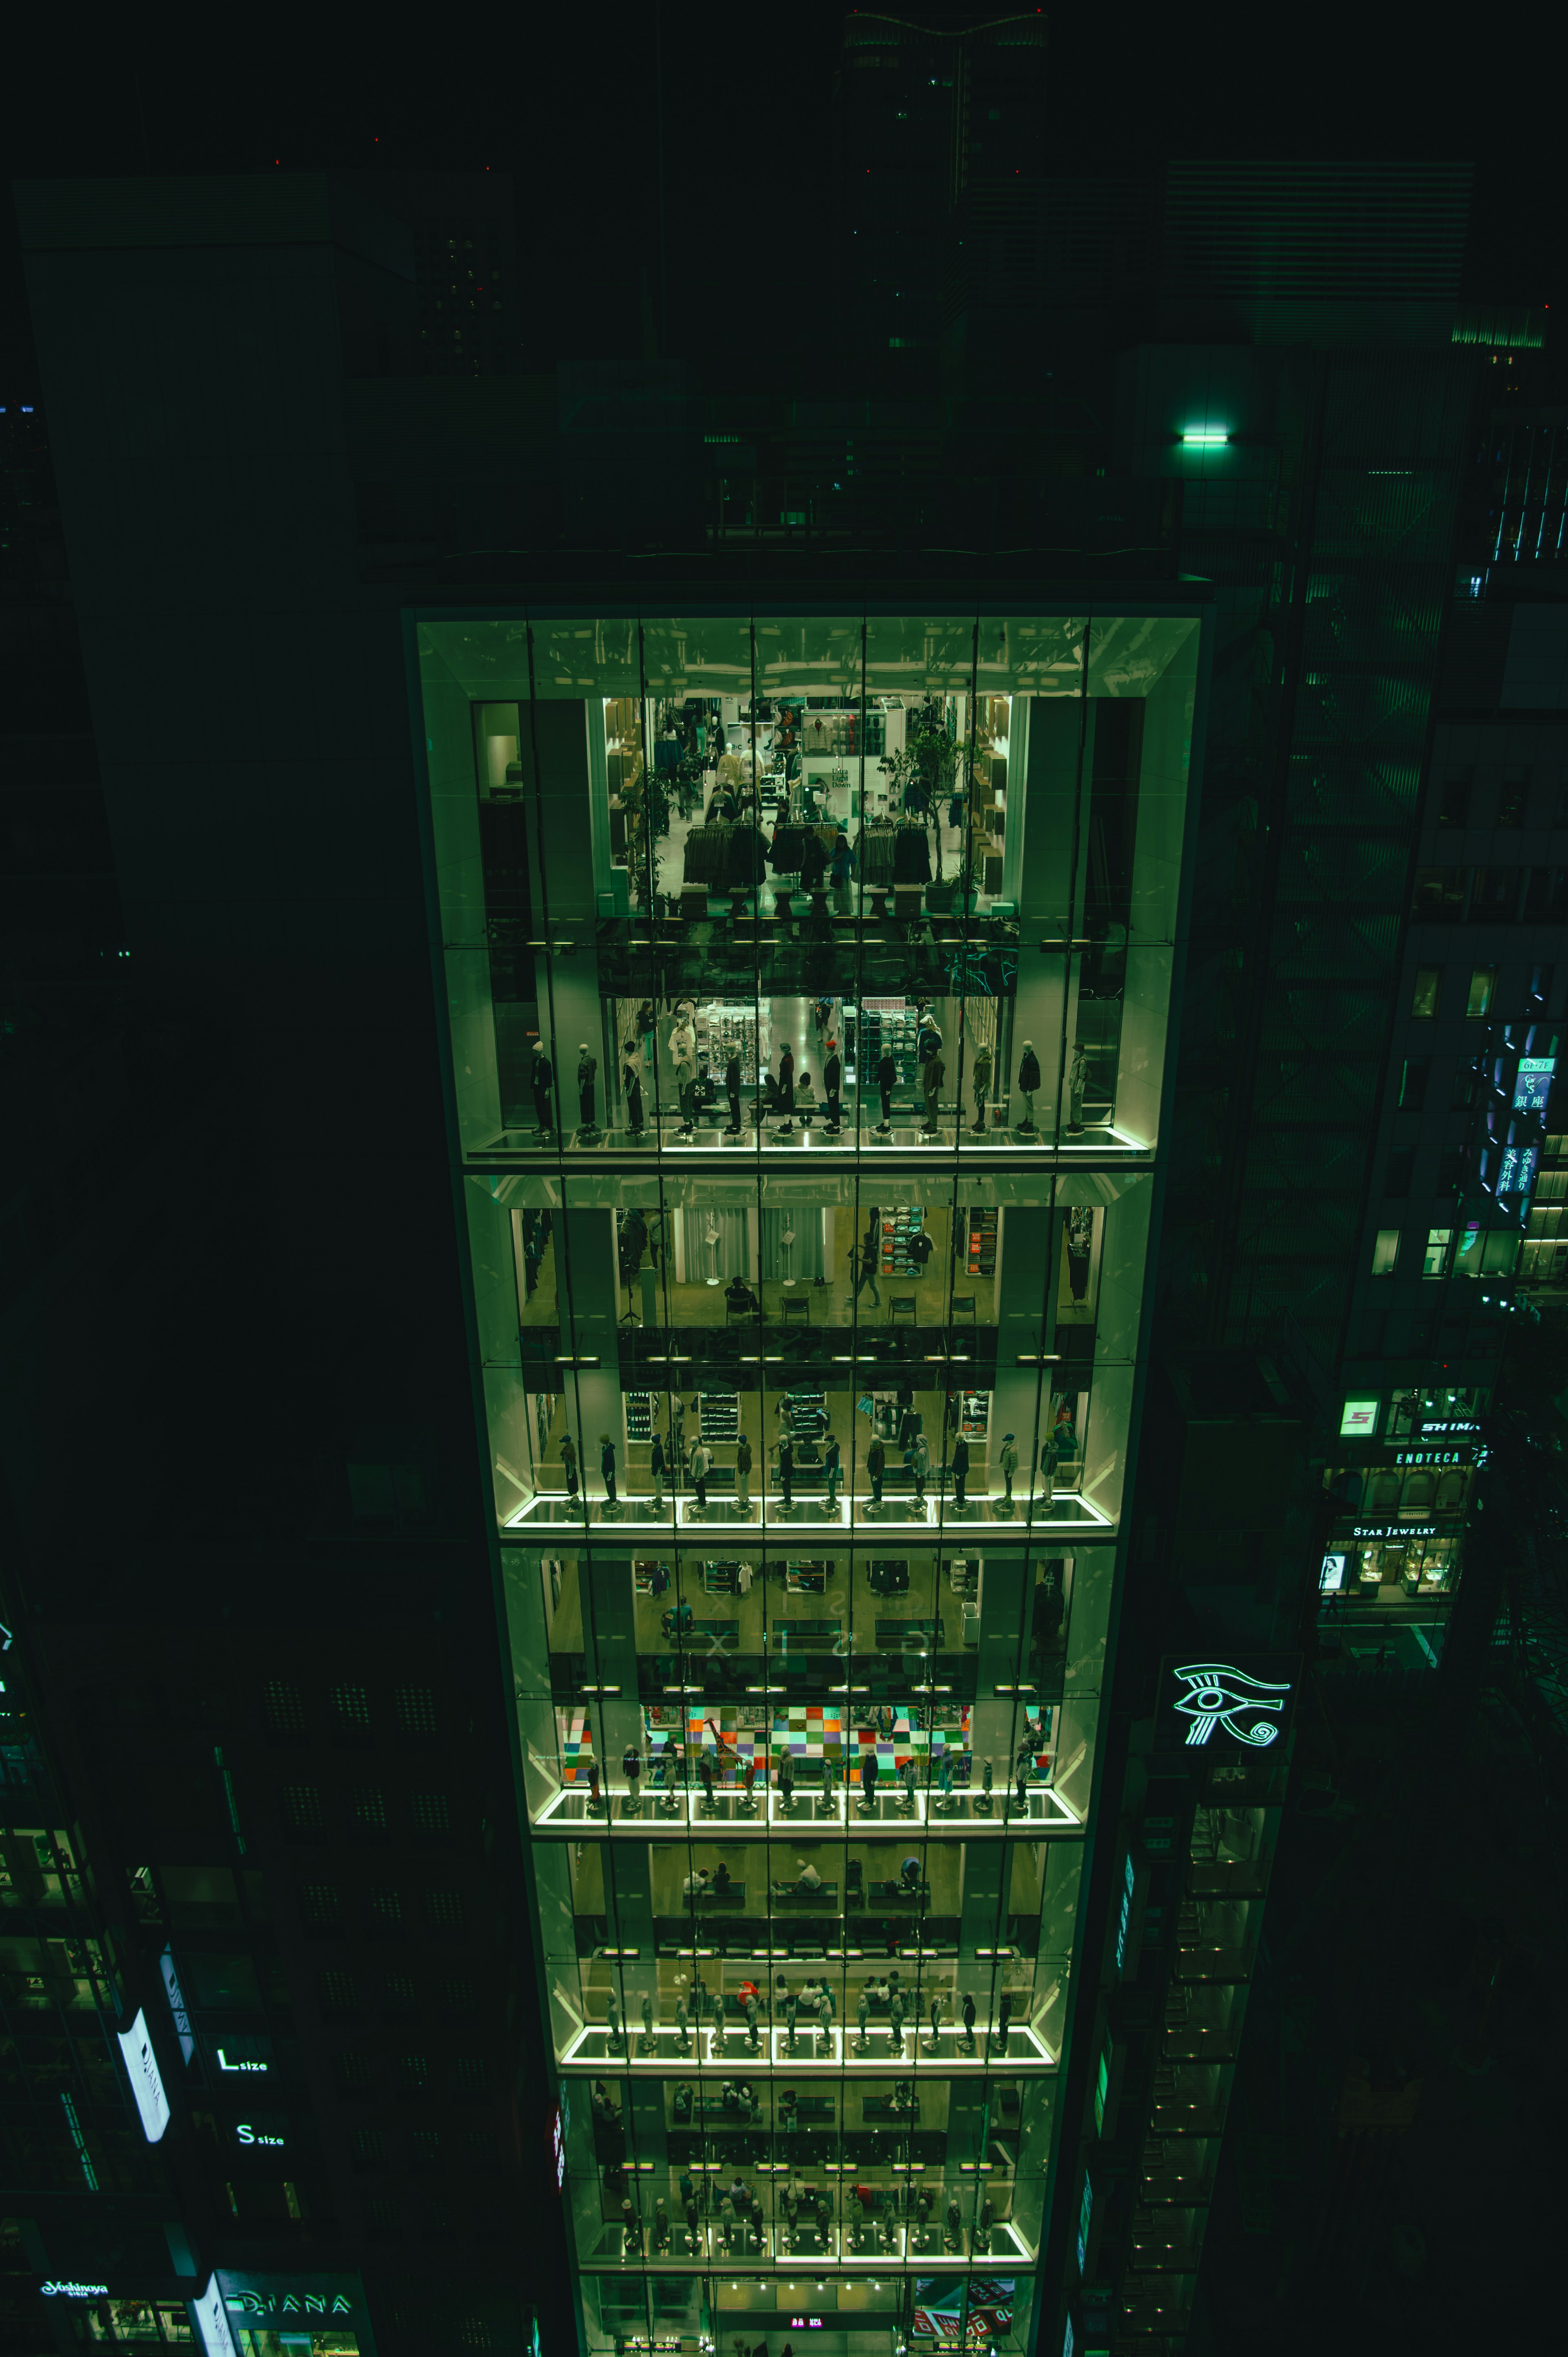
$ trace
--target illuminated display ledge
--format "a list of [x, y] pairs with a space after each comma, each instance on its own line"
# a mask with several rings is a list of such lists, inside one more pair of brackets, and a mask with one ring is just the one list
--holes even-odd
[[601, 2069], [608, 2064], [643, 2075], [677, 2074], [704, 2068], [727, 2069], [741, 2063], [788, 2070], [791, 2076], [838, 2076], [886, 2072], [942, 2078], [969, 2067], [1038, 2072], [1056, 2070], [1058, 2061], [1034, 2029], [1021, 2020], [1011, 2023], [1005, 2042], [978, 2026], [972, 2049], [957, 2026], [943, 2026], [933, 2054], [928, 2026], [918, 2036], [912, 2025], [904, 2029], [901, 2051], [894, 2052], [891, 2030], [880, 2024], [870, 2029], [865, 2050], [860, 2049], [857, 2031], [837, 2020], [824, 2035], [815, 2027], [797, 2027], [795, 2048], [790, 2050], [788, 2029], [775, 2026], [761, 2032], [757, 2050], [751, 2049], [744, 2025], [687, 2030], [684, 2047], [675, 2026], [656, 2024], [651, 2052], [644, 2033], [621, 2030], [613, 2044], [607, 2026], [588, 2023], [575, 2034], [560, 2058], [561, 2068]]
[[[513, 1133], [503, 1134], [486, 1146], [468, 1148], [467, 1159], [474, 1164], [499, 1155], [557, 1165], [582, 1158], [626, 1156], [644, 1164], [651, 1157], [670, 1157], [684, 1164], [733, 1163], [736, 1157], [790, 1159], [810, 1154], [843, 1157], [954, 1158], [956, 1139], [950, 1126], [929, 1135], [913, 1122], [899, 1122], [891, 1136], [882, 1137], [868, 1125], [857, 1133], [847, 1123], [838, 1137], [830, 1137], [819, 1124], [784, 1137], [766, 1126], [761, 1136], [729, 1138], [720, 1131], [686, 1139], [672, 1131], [661, 1137], [650, 1129], [639, 1140], [621, 1129], [607, 1130], [587, 1142], [574, 1136], [564, 1146]], [[965, 1127], [956, 1147], [963, 1168], [989, 1160], [1016, 1162], [1021, 1156], [1073, 1164], [1113, 1155], [1112, 1168], [1125, 1168], [1124, 1156], [1152, 1157], [1152, 1144], [1113, 1128], [1100, 1128], [1079, 1138], [1054, 1139], [1043, 1129], [1031, 1135], [988, 1131], [983, 1139]]]
[[1054, 1788], [1036, 1784], [1029, 1789], [1027, 1810], [1020, 1811], [1013, 1789], [997, 1786], [987, 1811], [983, 1796], [958, 1795], [950, 1812], [935, 1795], [929, 1813], [926, 1794], [917, 1793], [912, 1811], [893, 1796], [878, 1796], [875, 1813], [864, 1813], [858, 1802], [847, 1812], [845, 1792], [797, 1798], [794, 1813], [784, 1814], [781, 1796], [770, 1788], [765, 1817], [758, 1798], [748, 1815], [744, 1797], [734, 1792], [716, 1792], [711, 1805], [700, 1791], [644, 1794], [632, 1815], [625, 1788], [609, 1792], [612, 1814], [593, 1813], [587, 1792], [566, 1787], [556, 1792], [532, 1821], [533, 1830], [580, 1836], [585, 1831], [646, 1839], [664, 1835], [682, 1840], [689, 1829], [744, 1829], [749, 1837], [793, 1842], [827, 1824], [846, 1828], [858, 1838], [897, 1837], [918, 1826], [934, 1833], [950, 1826], [968, 1839], [990, 1833], [1079, 1832], [1082, 1824]]
[[[857, 2251], [845, 2244], [848, 2229], [831, 2228], [828, 2249], [780, 2250], [776, 2257], [741, 2247], [741, 2228], [735, 2229], [735, 2247], [725, 2249], [720, 2227], [705, 2223], [701, 2230], [703, 2247], [695, 2253], [685, 2248], [686, 2231], [682, 2222], [672, 2221], [671, 2251], [645, 2257], [624, 2250], [621, 2227], [607, 2225], [599, 2249], [587, 2257], [596, 2274], [623, 2263], [628, 2269], [689, 2274], [694, 2258], [722, 2261], [721, 2272], [737, 2283], [742, 2278], [766, 2276], [779, 2269], [797, 2277], [803, 2267], [829, 2266], [838, 2271], [888, 2272], [891, 2265], [906, 2259], [924, 2271], [978, 2272], [998, 2260], [1034, 2265], [1037, 2252], [1026, 2243], [1010, 2219], [993, 2223], [989, 2258], [977, 2252], [949, 2253], [939, 2247], [919, 2251], [915, 2233], [903, 2224], [892, 2225], [887, 2246], [873, 2248], [875, 2229], [865, 2228], [867, 2247]], [[839, 2170], [839, 2163], [812, 2163], [812, 2177]], [[830, 2320], [854, 2329], [854, 2314], [841, 2311]], [[646, 2339], [628, 2338], [623, 2345], [632, 2350], [650, 2346]], [[815, 2234], [817, 2229], [802, 2213], [801, 2232]], [[858, 2174], [858, 2165], [843, 2164], [843, 2174]], [[940, 2228], [929, 2229], [933, 2242], [940, 2244]], [[918, 2177], [922, 2165], [915, 2163], [908, 2173]], [[681, 2345], [656, 2341], [654, 2348]]]
[[613, 1509], [601, 1501], [590, 1501], [586, 1509], [560, 1494], [537, 1494], [505, 1519], [508, 1530], [528, 1524], [575, 1525], [581, 1529], [587, 1523], [618, 1530], [682, 1530], [710, 1533], [727, 1538], [738, 1532], [770, 1527], [780, 1535], [806, 1535], [854, 1527], [873, 1532], [920, 1526], [950, 1532], [973, 1528], [1053, 1534], [1110, 1533], [1112, 1520], [1090, 1499], [1068, 1492], [1047, 1502], [1019, 1499], [1011, 1511], [993, 1499], [968, 1501], [961, 1509], [947, 1499], [886, 1498], [879, 1507], [866, 1500], [838, 1499], [831, 1508], [824, 1500], [799, 1497], [787, 1508], [781, 1495], [762, 1497], [745, 1508], [726, 1498], [714, 1498], [704, 1511], [693, 1497], [677, 1498], [673, 1523], [668, 1507], [656, 1512], [652, 1499], [624, 1499]]

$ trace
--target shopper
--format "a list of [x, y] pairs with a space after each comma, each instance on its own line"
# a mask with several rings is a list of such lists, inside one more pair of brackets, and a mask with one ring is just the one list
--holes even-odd
[[740, 1056], [737, 1049], [732, 1049], [726, 1062], [724, 1078], [724, 1084], [731, 1118], [725, 1135], [737, 1135], [741, 1134], [741, 1104], [742, 1071]]
[[713, 1461], [711, 1451], [700, 1438], [691, 1452], [690, 1471], [695, 1491], [697, 1509], [705, 1514], [707, 1504], [705, 1484]]
[[578, 1489], [577, 1454], [570, 1431], [563, 1434], [559, 1446], [559, 1451], [564, 1463], [568, 1496], [575, 1498]]
[[823, 1071], [823, 1087], [827, 1115], [827, 1135], [839, 1135], [841, 1120], [840, 1100], [842, 1088], [843, 1066], [835, 1038], [829, 1037], [827, 1040], [827, 1054]]
[[878, 1134], [886, 1135], [890, 1129], [893, 1091], [897, 1080], [897, 1069], [896, 1061], [890, 1050], [884, 1048], [876, 1070], [876, 1080], [881, 1103], [881, 1120], [878, 1125]]
[[874, 1437], [867, 1453], [867, 1471], [873, 1486], [873, 1507], [879, 1507], [882, 1502], [882, 1491], [886, 1460], [884, 1447], [880, 1438]]
[[585, 1135], [597, 1135], [595, 1119], [595, 1099], [597, 1060], [591, 1052], [588, 1042], [580, 1042], [577, 1081], [582, 1132]]
[[740, 1504], [745, 1508], [749, 1508], [749, 1486], [753, 1462], [751, 1445], [744, 1432], [737, 1440], [736, 1463], [737, 1493]]
[[778, 1472], [783, 1504], [787, 1510], [792, 1507], [791, 1491], [794, 1468], [793, 1441], [787, 1431], [780, 1436], [778, 1452]]
[[961, 1434], [954, 1445], [950, 1462], [956, 1505], [961, 1509], [965, 1504], [965, 1484], [968, 1477], [970, 1455], [968, 1442]]
[[618, 1502], [616, 1449], [607, 1432], [601, 1435], [601, 1470], [606, 1485], [607, 1502], [613, 1506]]
[[650, 1469], [654, 1491], [654, 1502], [656, 1509], [661, 1511], [664, 1503], [663, 1490], [666, 1463], [662, 1437], [656, 1429], [652, 1435], [650, 1453]]
[[1010, 1508], [1013, 1503], [1013, 1483], [1019, 1461], [1015, 1435], [1010, 1432], [1003, 1436], [999, 1458], [999, 1465], [1004, 1480], [1004, 1503]]
[[814, 1102], [814, 1091], [809, 1070], [802, 1068], [797, 1086], [800, 1114], [800, 1125], [803, 1130], [810, 1130]]
[[[816, 1031], [819, 1039], [822, 1037], [832, 1020], [832, 999], [824, 996], [818, 997], [814, 1003], [813, 1013]], [[830, 1039], [828, 1043], [831, 1048], [832, 1043]]]
[[1025, 1098], [1026, 1116], [1019, 1128], [1032, 1133], [1035, 1129], [1034, 1097], [1041, 1084], [1041, 1069], [1031, 1040], [1025, 1040], [1023, 1046], [1018, 1072], [1018, 1087]]
[[842, 1458], [839, 1440], [830, 1434], [825, 1446], [823, 1461], [827, 1482], [827, 1502], [830, 1510], [835, 1505], [838, 1488], [842, 1476]]
[[737, 1274], [725, 1288], [725, 1296], [727, 1310], [736, 1315], [760, 1312], [760, 1304], [757, 1296]]
[[918, 1501], [923, 1502], [929, 1469], [929, 1448], [924, 1433], [916, 1434], [912, 1446], [911, 1456], [916, 1497]]
[[814, 827], [808, 825], [803, 836], [800, 869], [800, 888], [803, 893], [814, 895], [822, 890], [827, 866], [827, 859], [821, 839]]
[[874, 1307], [880, 1307], [880, 1293], [876, 1279], [879, 1242], [875, 1231], [869, 1229], [858, 1253], [858, 1275], [855, 1274], [857, 1255], [853, 1246], [850, 1254], [852, 1275], [854, 1278], [854, 1300], [857, 1301], [861, 1291], [869, 1283]]

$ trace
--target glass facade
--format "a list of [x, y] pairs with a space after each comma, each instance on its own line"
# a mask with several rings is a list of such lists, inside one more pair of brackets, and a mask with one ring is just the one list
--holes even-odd
[[454, 1126], [549, 2029], [561, 2179], [589, 2349], [744, 2344], [775, 2330], [857, 2352], [1027, 2342], [1047, 2224], [1143, 1356], [1202, 626], [1162, 615], [786, 615], [435, 618], [414, 623]]

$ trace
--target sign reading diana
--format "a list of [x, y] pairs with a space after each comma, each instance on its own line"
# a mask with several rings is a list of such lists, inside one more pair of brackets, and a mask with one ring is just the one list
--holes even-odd
[[1244, 1656], [1228, 1661], [1174, 1661], [1167, 1663], [1162, 1684], [1161, 1745], [1178, 1743], [1185, 1748], [1213, 1747], [1255, 1753], [1270, 1752], [1286, 1731], [1298, 1663], [1296, 1656]]
[[242, 2274], [224, 2269], [217, 2277], [229, 2315], [249, 2326], [256, 2322], [274, 2331], [310, 2331], [309, 2318], [351, 2319], [361, 2357], [375, 2357], [375, 2347], [360, 2279], [356, 2276], [296, 2275], [278, 2276]]

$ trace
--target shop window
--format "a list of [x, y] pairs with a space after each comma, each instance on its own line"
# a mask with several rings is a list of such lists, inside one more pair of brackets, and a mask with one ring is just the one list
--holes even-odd
[[1383, 1192], [1387, 1198], [1402, 1200], [1410, 1195], [1415, 1157], [1413, 1147], [1391, 1153], [1388, 1158]]
[[1382, 1517], [1398, 1512], [1402, 1485], [1398, 1473], [1384, 1469], [1376, 1473], [1370, 1480], [1368, 1502], [1369, 1512]]
[[1523, 872], [1516, 866], [1489, 866], [1476, 869], [1473, 877], [1468, 914], [1471, 922], [1506, 923], [1513, 921], [1520, 909]]
[[1376, 1277], [1393, 1275], [1398, 1259], [1401, 1231], [1395, 1228], [1379, 1230], [1375, 1238], [1371, 1274]]
[[1457, 866], [1435, 866], [1418, 868], [1412, 908], [1412, 920], [1419, 922], [1457, 922], [1463, 918], [1466, 895], [1466, 870]]
[[1467, 999], [1466, 1017], [1475, 1019], [1486, 1017], [1491, 1007], [1496, 984], [1497, 969], [1493, 967], [1479, 967], [1472, 971]]
[[1481, 1255], [1481, 1232], [1477, 1222], [1470, 1222], [1466, 1224], [1461, 1233], [1454, 1269], [1455, 1276], [1472, 1276], [1479, 1275]]
[[1429, 1229], [1423, 1256], [1423, 1276], [1426, 1279], [1443, 1278], [1447, 1275], [1454, 1233], [1449, 1227]]
[[1438, 816], [1438, 824], [1447, 827], [1463, 827], [1467, 823], [1474, 776], [1474, 767], [1463, 767], [1451, 771], [1443, 782]]
[[1423, 1109], [1430, 1070], [1430, 1058], [1412, 1058], [1405, 1060], [1402, 1069], [1401, 1091], [1399, 1103], [1402, 1109], [1418, 1111]]
[[1416, 972], [1411, 1011], [1412, 1018], [1428, 1018], [1436, 1015], [1441, 972], [1441, 967], [1421, 967]]
[[1532, 771], [1528, 766], [1512, 766], [1505, 770], [1499, 791], [1496, 824], [1500, 829], [1515, 830], [1523, 826]]

